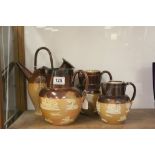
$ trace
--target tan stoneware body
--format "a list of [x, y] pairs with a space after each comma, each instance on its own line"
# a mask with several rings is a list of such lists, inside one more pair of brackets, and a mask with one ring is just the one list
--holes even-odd
[[79, 91], [73, 88], [69, 88], [71, 89], [52, 89], [48, 90], [47, 88], [45, 91], [45, 89], [41, 91], [40, 100], [40, 105], [42, 113], [46, 121], [52, 124], [57, 125], [66, 125], [71, 123], [75, 121], [75, 120], [78, 116], [80, 112], [83, 99]]
[[43, 83], [39, 82], [41, 83], [28, 83], [28, 87], [27, 85], [28, 89], [28, 93], [35, 109], [35, 114], [40, 115], [42, 115], [40, 107], [40, 101], [39, 94], [42, 89], [48, 86], [47, 85], [44, 81], [44, 83], [42, 82]]
[[[131, 83], [126, 83], [119, 81], [113, 82], [115, 81], [110, 81], [112, 82], [109, 82], [103, 86], [102, 86], [102, 91], [104, 92], [103, 94], [99, 96], [99, 98], [97, 102], [97, 111], [102, 121], [109, 124], [119, 124], [124, 123], [127, 118], [129, 112], [132, 104], [133, 99], [134, 100], [136, 93], [136, 87]], [[133, 96], [131, 100], [125, 93], [127, 84], [128, 86], [129, 84], [133, 86], [134, 90]], [[105, 85], [105, 88], [103, 88], [104, 87]], [[104, 89], [106, 90], [103, 90]]]
[[[55, 125], [66, 125], [71, 123], [75, 121], [79, 114], [81, 110], [81, 106], [83, 102], [84, 98], [84, 97], [80, 91], [73, 86], [74, 80], [77, 73], [77, 71], [73, 76], [73, 70], [71, 69], [66, 69], [60, 68], [58, 69], [53, 69], [50, 74], [51, 78], [49, 78], [49, 80], [50, 86], [48, 83], [48, 88], [42, 89], [39, 95], [40, 95], [40, 105], [43, 116], [47, 122], [48, 122]], [[55, 82], [58, 78], [58, 83], [55, 83]], [[63, 80], [64, 78], [64, 82]], [[60, 80], [60, 84], [59, 82]]]
[[[101, 72], [98, 70], [89, 70], [85, 71], [87, 75], [89, 80], [88, 87], [86, 90], [86, 98], [87, 102], [85, 102], [85, 103], [82, 107], [81, 113], [88, 115], [92, 115], [96, 114], [97, 110], [96, 109], [96, 103], [99, 96], [100, 94], [101, 96], [100, 88], [102, 77], [102, 75], [106, 73], [109, 77], [111, 81], [112, 80], [112, 76], [110, 72], [109, 71], [105, 71]], [[79, 75], [79, 80], [80, 84], [79, 85], [79, 89], [83, 90], [84, 88], [85, 81], [83, 77], [83, 75]]]
[[94, 92], [91, 91], [91, 92], [86, 91], [86, 100], [82, 107], [81, 112], [83, 114], [89, 115], [93, 115], [96, 114], [97, 110], [96, 109], [96, 103], [98, 98], [100, 94], [100, 91]]
[[47, 87], [47, 79], [46, 81], [47, 77], [46, 73], [48, 69], [49, 68], [43, 67], [36, 70], [32, 73], [29, 74], [29, 75], [28, 77], [28, 72], [26, 73], [25, 73], [27, 70], [24, 66], [19, 63], [17, 63], [18, 67], [20, 67], [20, 68], [24, 73], [24, 75], [27, 75], [26, 77], [28, 81], [27, 90], [28, 88], [28, 93], [32, 102], [33, 105], [35, 109], [35, 114], [40, 115], [41, 115], [40, 104], [39, 93], [43, 88]]
[[97, 109], [98, 113], [100, 116], [102, 121], [106, 123], [113, 124], [120, 124], [124, 122], [127, 118], [127, 116], [130, 110], [131, 104], [131, 102], [126, 100], [108, 99], [106, 100], [108, 101], [103, 102], [97, 101]]

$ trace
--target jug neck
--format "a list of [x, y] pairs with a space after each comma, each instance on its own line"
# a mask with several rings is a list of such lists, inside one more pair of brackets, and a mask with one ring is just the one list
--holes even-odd
[[59, 68], [53, 68], [55, 69], [51, 69], [48, 73], [47, 80], [47, 87], [50, 88], [67, 88], [72, 87], [72, 81], [73, 73], [73, 69]]
[[98, 70], [86, 70], [86, 73], [88, 77], [89, 81], [89, 85], [100, 85], [101, 79], [101, 72]]
[[103, 95], [110, 96], [124, 96], [125, 95], [126, 87], [126, 83], [125, 83], [121, 81], [110, 81], [102, 85], [102, 91]]
[[[98, 70], [87, 70], [85, 71], [88, 77], [88, 79], [89, 81], [87, 90], [90, 91], [94, 90], [95, 91], [99, 91], [100, 87], [101, 79], [101, 72]], [[79, 82], [82, 87], [83, 85], [82, 90], [84, 89], [85, 81], [85, 76], [84, 75], [79, 73]]]
[[74, 68], [74, 66], [66, 60], [63, 58], [63, 62], [59, 68], [68, 68], [69, 69], [70, 68]]

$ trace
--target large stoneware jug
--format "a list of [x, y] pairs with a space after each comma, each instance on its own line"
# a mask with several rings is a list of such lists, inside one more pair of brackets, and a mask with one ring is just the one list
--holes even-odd
[[77, 90], [74, 86], [75, 77], [80, 73], [83, 74], [86, 79], [85, 89], [88, 85], [88, 77], [86, 73], [81, 70], [76, 72], [73, 75], [73, 69], [67, 68], [53, 68], [49, 73], [48, 84], [48, 88], [44, 88], [40, 93], [40, 105], [43, 116], [47, 122], [48, 122], [55, 125], [64, 125], [69, 124], [75, 121], [79, 114], [80, 113], [82, 104], [85, 98], [85, 92], [84, 90], [82, 94], [78, 89]]

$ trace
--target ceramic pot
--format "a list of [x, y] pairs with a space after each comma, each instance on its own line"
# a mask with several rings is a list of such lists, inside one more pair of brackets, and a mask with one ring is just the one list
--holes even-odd
[[40, 93], [40, 105], [42, 113], [46, 121], [52, 124], [57, 125], [66, 125], [71, 123], [75, 121], [79, 114], [81, 110], [81, 106], [85, 98], [85, 91], [82, 93], [77, 89], [74, 87], [75, 76], [79, 74], [79, 72], [83, 74], [84, 75], [86, 79], [86, 83], [85, 87], [87, 87], [88, 83], [88, 78], [86, 73], [80, 70], [80, 71], [75, 72], [73, 76], [72, 77], [73, 71], [72, 69], [57, 68], [50, 71], [50, 77], [48, 80], [48, 88], [44, 88]]
[[[86, 90], [86, 96], [87, 102], [84, 102], [83, 106], [82, 107], [82, 111], [80, 111], [84, 114], [88, 115], [92, 115], [96, 113], [96, 103], [98, 98], [101, 93], [100, 91], [101, 81], [104, 74], [108, 74], [108, 75], [110, 79], [111, 80], [112, 80], [112, 76], [110, 72], [109, 71], [105, 71], [101, 72], [97, 70], [89, 70], [85, 71], [87, 75], [89, 80], [88, 87]], [[84, 78], [83, 80], [83, 75], [80, 75], [79, 80], [82, 84], [82, 88], [85, 82]]]
[[[97, 109], [98, 113], [100, 116], [102, 121], [106, 123], [113, 124], [119, 124], [125, 122], [126, 119], [131, 107], [133, 101], [136, 95], [136, 88], [134, 84], [130, 82], [124, 83], [126, 82], [118, 81], [109, 81], [109, 82], [102, 84], [102, 95], [99, 96], [97, 103]], [[130, 85], [132, 86], [134, 90], [132, 98], [130, 99], [128, 95], [125, 94], [126, 90], [126, 88], [129, 84]]]
[[46, 88], [46, 85], [47, 73], [50, 68], [48, 68], [44, 66], [40, 68], [37, 68], [37, 57], [40, 51], [42, 50], [48, 52], [50, 60], [51, 66], [52, 69], [53, 67], [53, 60], [52, 55], [49, 49], [45, 47], [41, 47], [37, 49], [35, 53], [34, 62], [34, 71], [33, 73], [30, 71], [24, 66], [18, 62], [17, 64], [16, 62], [16, 64], [23, 73], [26, 78], [28, 81], [28, 93], [33, 104], [35, 109], [35, 114], [40, 115], [41, 115], [41, 112], [39, 104], [40, 100], [39, 99], [39, 94], [40, 90], [44, 88], [45, 86]]

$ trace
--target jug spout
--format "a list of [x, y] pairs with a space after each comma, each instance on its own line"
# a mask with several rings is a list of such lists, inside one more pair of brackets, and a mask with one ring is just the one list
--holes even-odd
[[63, 58], [63, 62], [59, 68], [74, 68], [74, 66], [66, 60]]
[[18, 62], [16, 62], [16, 64], [20, 70], [21, 70], [28, 81], [29, 81], [29, 80], [32, 76], [32, 72], [30, 71], [24, 66], [20, 63]]

